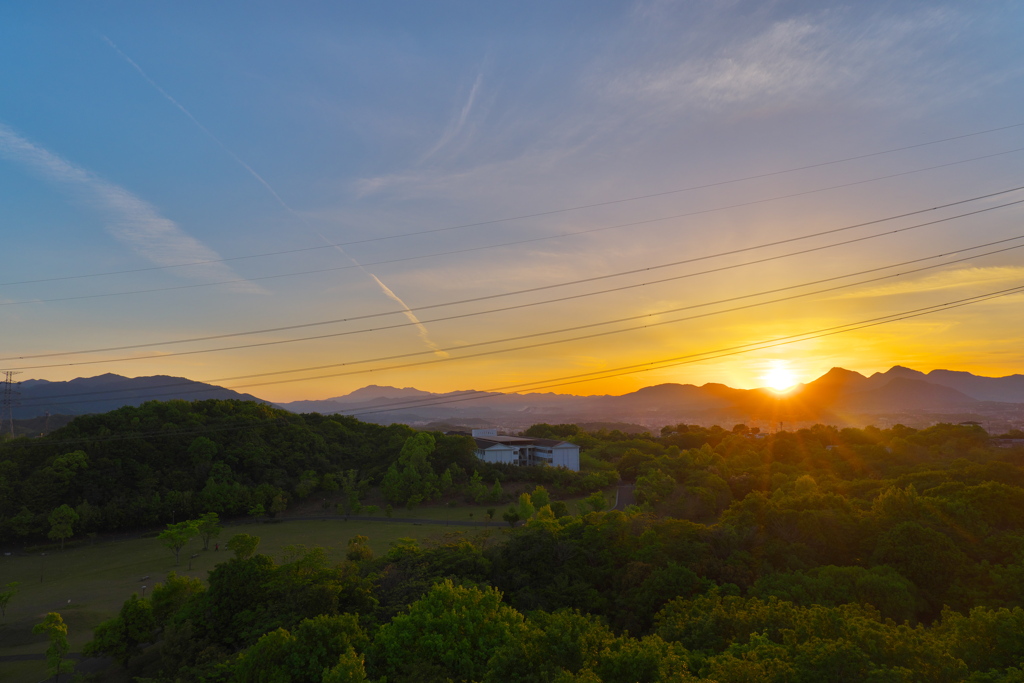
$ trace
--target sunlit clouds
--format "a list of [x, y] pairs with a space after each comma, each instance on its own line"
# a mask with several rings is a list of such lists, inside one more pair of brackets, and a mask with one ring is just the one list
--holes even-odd
[[1020, 191], [983, 198], [1024, 184], [1024, 43], [1018, 40], [1024, 12], [1018, 5], [860, 3], [826, 8], [798, 3], [530, 3], [511, 5], [326, 5], [298, 13], [282, 5], [185, 2], [174, 6], [71, 7], [63, 20], [30, 3], [13, 10], [17, 37], [1, 42], [0, 213], [8, 257], [0, 283], [1, 365], [50, 381], [110, 372], [132, 376], [162, 374], [205, 380], [259, 375], [278, 382], [254, 393], [274, 401], [331, 397], [371, 384], [449, 391], [530, 384], [548, 391], [614, 395], [664, 381], [783, 390], [840, 366], [867, 374], [901, 364], [924, 371], [944, 367], [997, 376], [1021, 371], [1024, 317], [1019, 314], [1024, 278]]

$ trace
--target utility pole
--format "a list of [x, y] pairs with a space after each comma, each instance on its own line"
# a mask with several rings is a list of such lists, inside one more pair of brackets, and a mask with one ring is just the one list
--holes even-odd
[[4, 375], [2, 399], [0, 397], [0, 429], [2, 429], [2, 423], [5, 418], [9, 424], [11, 437], [14, 437], [13, 412], [13, 407], [17, 401], [16, 396], [20, 394], [12, 387], [18, 383], [13, 382], [13, 376], [16, 374], [21, 374], [20, 371], [4, 370]]

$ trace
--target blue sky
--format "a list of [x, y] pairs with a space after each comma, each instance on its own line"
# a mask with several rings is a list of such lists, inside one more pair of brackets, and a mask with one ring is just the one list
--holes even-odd
[[[606, 286], [647, 283], [653, 266], [900, 214], [1024, 185], [1024, 82], [1024, 9], [1017, 3], [447, 3], [64, 3], [6, 6], [0, 36], [0, 220], [5, 258], [1, 305], [3, 366], [52, 381], [102, 373], [180, 375], [207, 380], [420, 353], [434, 365], [387, 370], [396, 360], [362, 363], [370, 372], [247, 389], [275, 400], [334, 396], [371, 383], [441, 390], [488, 388], [604, 370], [615, 377], [556, 390], [614, 394], [664, 380], [757, 386], [766, 371], [787, 363], [797, 380], [808, 381], [835, 364], [869, 373], [900, 362], [917, 368], [952, 367], [993, 375], [1022, 372], [1020, 299], [1012, 296], [881, 327], [635, 375], [616, 374], [615, 368], [764, 341], [1024, 284], [1020, 252], [1009, 251], [827, 294], [607, 336], [462, 360], [458, 347], [642, 315], [667, 323], [667, 310], [762, 292], [949, 252], [1018, 235], [1023, 211], [1017, 206], [810, 254], [739, 267], [745, 260], [788, 254], [789, 246], [657, 271], [671, 276], [729, 262], [734, 270], [497, 313], [487, 309], [591, 292], [606, 285], [562, 283], [631, 270]], [[225, 340], [168, 344], [180, 340], [381, 314], [391, 317], [238, 337], [231, 344], [276, 342], [267, 346], [181, 355], [230, 345]], [[493, 221], [764, 175], [758, 179], [509, 221]], [[1006, 127], [998, 131], [795, 172], [780, 171]], [[290, 343], [289, 338], [401, 323], [406, 327]], [[419, 307], [498, 294], [500, 299], [423, 310]], [[1019, 193], [964, 206], [959, 212], [1023, 198]], [[41, 358], [21, 358], [121, 346], [137, 348]], [[340, 369], [275, 376], [288, 380], [350, 371]], [[567, 331], [534, 341], [573, 337]]]

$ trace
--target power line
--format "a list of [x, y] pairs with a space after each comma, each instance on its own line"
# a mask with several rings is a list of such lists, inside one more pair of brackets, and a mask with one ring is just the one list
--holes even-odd
[[[548, 285], [466, 299], [409, 308], [414, 312], [478, 302], [543, 291], [679, 266], [805, 240], [886, 222], [1014, 192], [1021, 190], [1024, 186], [1019, 186], [1010, 189], [957, 201], [933, 207], [810, 234], [657, 265]], [[625, 286], [515, 306], [441, 318], [423, 322], [436, 322], [574, 299], [633, 288], [762, 263], [894, 234], [1012, 206], [1024, 202], [1018, 200], [1007, 203], [877, 234], [790, 253], [656, 281]], [[402, 314], [402, 311], [387, 311], [345, 318], [216, 335], [73, 351], [31, 354], [0, 358], [0, 361], [23, 360], [136, 349], [232, 338], [330, 325]], [[223, 350], [233, 350], [369, 332], [409, 326], [414, 323], [399, 323], [390, 326], [296, 339], [257, 343], [224, 348], [159, 355], [187, 355]], [[25, 366], [34, 369], [53, 366]]]
[[[1024, 126], [1024, 122], [936, 140], [807, 165], [655, 193], [502, 218], [425, 230], [351, 241], [217, 259], [79, 275], [53, 277], [0, 283], [0, 286], [32, 284], [145, 272], [299, 253], [416, 236], [483, 226], [630, 202], [717, 187], [786, 174], [924, 147], [1016, 128]], [[1017, 149], [894, 175], [904, 175], [1020, 151]], [[896, 176], [885, 176], [862, 183]], [[841, 185], [823, 190], [849, 186]]]
[[[1022, 248], [1023, 244], [949, 261], [943, 263], [775, 299], [695, 315], [566, 339], [523, 346], [466, 356], [433, 360], [430, 364], [454, 361], [474, 357], [525, 350], [556, 344], [566, 343], [672, 324], [784, 302], [894, 278]], [[566, 328], [444, 348], [439, 350], [447, 353], [466, 349], [575, 331], [648, 318], [777, 293], [903, 266], [927, 260], [944, 257], [954, 252], [942, 254], [795, 285], [660, 311]], [[207, 380], [211, 382], [228, 381], [302, 372], [433, 354], [431, 350], [328, 365]], [[370, 369], [364, 372], [374, 372], [405, 368], [411, 365]], [[995, 244], [1024, 239], [1023, 235], [989, 244]], [[957, 250], [964, 251], [989, 245]]]
[[858, 330], [918, 317], [1024, 292], [1024, 285], [998, 291], [892, 315], [822, 329], [772, 340], [655, 361], [569, 376], [549, 380], [526, 383], [476, 391], [489, 396], [473, 396], [420, 404], [394, 404], [386, 408], [362, 410], [344, 414], [354, 417], [384, 412], [392, 412], [394, 408], [422, 407], [489, 397], [497, 392], [510, 391], [517, 393], [528, 390], [534, 391], [611, 378], [635, 373], [662, 369], [727, 357]]
[[[842, 275], [790, 286], [722, 299], [717, 301], [709, 302], [595, 323], [586, 324], [547, 332], [535, 333], [486, 342], [481, 342], [445, 348], [421, 351], [380, 358], [327, 365], [233, 377], [211, 379], [207, 382], [227, 381], [280, 374], [285, 374], [401, 358], [435, 354], [439, 351], [448, 352], [473, 347], [554, 334], [646, 318], [776, 293], [903, 266], [947, 256], [954, 253], [979, 249], [1022, 239], [1023, 235], [969, 247], [961, 248], [953, 251]], [[54, 368], [159, 358], [235, 350], [296, 342], [338, 337], [373, 331], [382, 331], [416, 324], [407, 322], [380, 328], [358, 330], [292, 339], [199, 350], [142, 356], [28, 366], [21, 366], [21, 370]], [[1021, 246], [1013, 246], [985, 253], [948, 261], [944, 263], [899, 273], [799, 295], [801, 297], [869, 283], [902, 275], [910, 274], [1017, 249]], [[540, 303], [549, 303], [627, 289], [705, 274], [761, 262], [756, 261], [743, 264], [678, 276], [658, 281], [618, 287], [613, 290], [604, 290], [547, 301]], [[463, 314], [421, 321], [425, 324], [439, 322], [537, 305], [532, 303], [474, 313]], [[821, 250], [828, 247], [821, 247], [796, 253], [799, 254]], [[744, 306], [737, 309], [728, 309], [720, 313], [731, 312], [751, 307]], [[764, 303], [774, 303], [798, 297], [788, 297]], [[713, 314], [705, 314], [672, 322], [677, 322]], [[620, 331], [627, 331], [640, 328], [628, 328]], [[574, 341], [579, 339], [565, 340]]]
[[[458, 392], [462, 396], [439, 399], [422, 399], [390, 405], [386, 408], [366, 409], [345, 414], [350, 417], [396, 411], [403, 408], [424, 407], [506, 395], [495, 392], [509, 391], [516, 393], [527, 390], [536, 391], [648, 371], [689, 364], [761, 350], [896, 322], [1024, 292], [1024, 285], [948, 302], [888, 315], [759, 342], [603, 370], [489, 389]], [[48, 441], [47, 444], [58, 444], [137, 439], [151, 436], [161, 438], [263, 426], [249, 422], [243, 424], [227, 425], [170, 433], [163, 430], [130, 434]], [[275, 420], [285, 422], [290, 421], [287, 416]]]
[[[571, 338], [530, 344], [515, 347], [448, 358], [438, 358], [430, 360], [383, 367], [349, 371], [316, 376], [240, 385], [234, 388], [248, 388], [319, 379], [323, 379], [426, 366], [499, 354], [534, 349], [559, 344], [586, 340], [648, 328], [689, 321], [697, 319], [759, 307], [837, 290], [869, 282], [874, 282], [898, 275], [876, 278], [862, 282], [830, 288], [732, 308], [622, 329], [589, 334]], [[490, 343], [500, 343], [508, 340], [498, 340]], [[422, 352], [408, 355], [424, 355]], [[337, 364], [348, 365], [357, 363]], [[529, 337], [535, 335], [523, 335]]]
[[[484, 352], [462, 356], [377, 368], [271, 382], [242, 385], [231, 389], [347, 376], [429, 365], [536, 348], [682, 322], [803, 298], [907, 275], [1020, 248], [1024, 245], [1017, 245], [901, 272], [761, 302], [664, 321], [577, 337]], [[580, 330], [642, 319], [778, 293], [894, 268], [898, 268], [959, 253], [1024, 239], [1023, 235], [934, 255], [865, 270], [774, 289], [661, 311], [555, 330], [462, 345], [440, 350], [447, 352]], [[318, 366], [203, 380], [208, 383], [240, 380], [318, 370], [426, 355], [435, 351], [422, 351], [411, 353]], [[38, 401], [45, 401], [50, 398], [65, 399], [75, 396], [93, 396], [134, 390], [125, 388], [50, 397], [33, 397]], [[196, 384], [192, 380], [153, 387], [163, 389]], [[196, 388], [195, 391], [216, 391], [223, 387]], [[156, 397], [175, 395], [179, 392], [151, 394]]]

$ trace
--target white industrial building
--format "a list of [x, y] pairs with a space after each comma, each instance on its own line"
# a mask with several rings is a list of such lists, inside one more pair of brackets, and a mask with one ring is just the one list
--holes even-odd
[[573, 471], [579, 471], [579, 446], [573, 443], [551, 439], [522, 437], [498, 435], [496, 429], [473, 429], [472, 435], [476, 443], [476, 456], [485, 462], [511, 464], [523, 466], [547, 465], [557, 467], [565, 467]]

